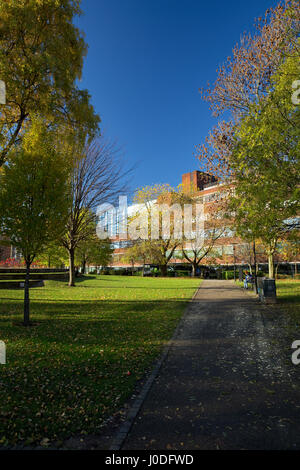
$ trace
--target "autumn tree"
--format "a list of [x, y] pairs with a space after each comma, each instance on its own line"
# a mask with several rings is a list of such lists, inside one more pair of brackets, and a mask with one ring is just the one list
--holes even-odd
[[[24, 326], [30, 325], [29, 297], [29, 282], [31, 265], [38, 255], [52, 242], [58, 239], [64, 231], [69, 209], [69, 192], [68, 179], [70, 168], [63, 156], [58, 153], [54, 146], [55, 136], [40, 123], [38, 145], [33, 146], [31, 140], [31, 130], [27, 133], [22, 146], [10, 153], [9, 163], [3, 166], [0, 176], [0, 225], [3, 235], [22, 253], [26, 266], [26, 274], [24, 292]], [[34, 132], [36, 137], [36, 126]]]
[[90, 101], [89, 93], [85, 90], [80, 90], [77, 86], [77, 82], [81, 77], [83, 61], [87, 51], [87, 46], [80, 31], [73, 23], [74, 17], [80, 14], [80, 0], [8, 0], [0, 2], [0, 76], [6, 85], [6, 106], [1, 106], [0, 119], [0, 167], [4, 163], [12, 146], [20, 141], [34, 114], [41, 115], [51, 126], [63, 125], [67, 128], [76, 128], [82, 139], [88, 135], [93, 136], [97, 132], [100, 119], [95, 113]]
[[292, 102], [291, 95], [293, 81], [300, 72], [299, 57], [295, 55], [285, 60], [277, 72], [271, 79], [273, 86], [268, 95], [252, 108], [246, 117], [242, 119], [236, 134], [236, 145], [231, 157], [231, 165], [235, 174], [236, 188], [235, 195], [232, 200], [236, 213], [237, 228], [241, 234], [250, 232], [264, 244], [268, 255], [269, 263], [269, 276], [274, 278], [274, 257], [279, 239], [286, 236], [291, 230], [299, 231], [299, 222], [297, 217], [299, 213], [300, 163], [299, 141], [300, 135], [300, 107]]
[[203, 238], [198, 236], [196, 239], [186, 243], [182, 245], [182, 253], [183, 257], [192, 267], [192, 276], [195, 277], [199, 266], [202, 261], [206, 259], [209, 255], [213, 253], [217, 241], [222, 235], [222, 229], [212, 228], [208, 236], [203, 232]]
[[[140, 205], [136, 215], [130, 223], [129, 230], [134, 226], [136, 229], [135, 240], [144, 240], [142, 247], [146, 251], [147, 256], [151, 263], [160, 265], [159, 266], [162, 277], [167, 275], [167, 267], [173, 257], [175, 250], [180, 245], [182, 238], [182, 234], [176, 234], [176, 221], [182, 229], [183, 204], [191, 202], [190, 197], [185, 194], [181, 188], [177, 189], [172, 188], [169, 184], [157, 184], [152, 186], [147, 186], [136, 191], [134, 202]], [[139, 225], [143, 227], [139, 236]]]
[[145, 264], [152, 262], [151, 247], [151, 241], [145, 240], [140, 240], [135, 242], [128, 248], [127, 248], [125, 253], [122, 257], [123, 262], [131, 264], [132, 268], [136, 264], [142, 264], [142, 276], [144, 276]]
[[218, 117], [228, 110], [235, 121], [246, 115], [255, 103], [259, 104], [261, 97], [266, 96], [272, 83], [272, 77], [278, 70], [282, 63], [282, 59], [289, 56], [299, 49], [298, 39], [300, 31], [300, 3], [296, 0], [289, 0], [278, 3], [277, 7], [268, 9], [263, 17], [257, 19], [254, 28], [254, 33], [244, 33], [239, 43], [233, 48], [232, 53], [217, 70], [218, 75], [214, 85], [201, 90], [203, 97], [209, 104], [214, 116]]
[[100, 266], [105, 267], [111, 262], [113, 250], [110, 239], [103, 240], [99, 239], [96, 235], [96, 230], [94, 227], [93, 234], [90, 238], [87, 238], [83, 240], [78, 244], [76, 252], [76, 263], [81, 266], [82, 272], [84, 275], [86, 271], [86, 266], [92, 265], [96, 267]]
[[260, 107], [260, 100], [267, 95], [273, 86], [272, 78], [281, 66], [283, 59], [293, 54], [299, 55], [300, 7], [298, 0], [288, 0], [279, 3], [277, 7], [268, 9], [264, 17], [257, 20], [253, 34], [245, 32], [240, 42], [233, 48], [232, 55], [217, 69], [217, 78], [214, 84], [209, 86], [205, 89], [201, 89], [202, 97], [207, 101], [214, 116], [220, 118], [226, 114], [227, 121], [220, 121], [210, 133], [204, 144], [199, 144], [195, 150], [195, 156], [199, 160], [200, 168], [223, 179], [235, 179], [230, 162], [230, 158], [234, 142], [235, 130], [241, 119], [254, 109], [256, 105]]
[[253, 266], [255, 267], [254, 272], [256, 272], [256, 268], [254, 260], [253, 245], [250, 241], [246, 243], [240, 244], [236, 247], [234, 248], [235, 252], [235, 256], [237, 260], [241, 262], [243, 264], [247, 263], [248, 265], [249, 271], [252, 275]]
[[276, 268], [276, 276], [280, 263], [284, 262], [286, 263], [295, 261], [295, 275], [299, 274], [297, 273], [297, 263], [300, 259], [300, 241], [298, 237], [292, 236], [295, 234], [290, 234], [290, 236], [285, 239], [281, 240], [278, 248], [278, 262]]
[[300, 5], [298, 1], [288, 0], [284, 4], [280, 3], [276, 8], [267, 11], [265, 18], [258, 20], [255, 34], [244, 35], [240, 44], [235, 47], [232, 55], [220, 69], [214, 86], [204, 91], [204, 97], [209, 101], [213, 113], [219, 117], [225, 112], [230, 115], [231, 121], [220, 123], [211, 133], [206, 144], [198, 146], [197, 155], [201, 164], [209, 171], [234, 184], [235, 192], [231, 202], [236, 215], [235, 222], [238, 233], [247, 240], [261, 240], [268, 254], [269, 266], [269, 276], [274, 278], [274, 256], [278, 240], [295, 224], [286, 222], [294, 220], [299, 210], [299, 152], [298, 148], [299, 134], [299, 108], [292, 103], [292, 83], [299, 75], [299, 57]]
[[45, 247], [45, 248], [39, 255], [39, 262], [48, 267], [49, 268], [60, 268], [68, 264], [68, 258], [65, 249], [60, 245], [58, 240], [56, 240], [51, 243]]
[[[193, 237], [189, 239], [184, 235], [181, 246], [182, 256], [192, 267], [192, 276], [195, 276], [200, 263], [215, 252], [215, 248], [218, 241], [225, 233], [226, 227], [224, 223], [226, 219], [225, 218], [227, 191], [223, 190], [223, 192], [218, 194], [218, 199], [209, 202], [205, 202], [204, 198], [196, 198], [193, 207], [193, 216], [192, 233]], [[201, 208], [201, 211], [196, 211], [197, 205]], [[201, 219], [197, 225], [197, 217]], [[193, 195], [191, 192], [190, 197], [193, 201]], [[230, 223], [227, 221], [228, 227]]]
[[65, 233], [61, 240], [62, 245], [66, 248], [69, 256], [69, 286], [75, 286], [75, 252], [79, 244], [89, 240], [95, 233], [96, 216], [97, 206], [110, 202], [115, 202], [118, 196], [125, 190], [124, 177], [129, 173], [124, 171], [118, 150], [114, 144], [102, 136], [90, 143], [88, 143], [83, 147], [73, 147], [73, 171], [70, 179], [71, 193], [71, 205]]
[[121, 257], [122, 263], [126, 263], [130, 264], [134, 269], [135, 264], [140, 263], [142, 260], [142, 256], [146, 257], [146, 253], [142, 253], [140, 249], [141, 243], [142, 242], [137, 242], [130, 245], [132, 246], [127, 247], [125, 252]]

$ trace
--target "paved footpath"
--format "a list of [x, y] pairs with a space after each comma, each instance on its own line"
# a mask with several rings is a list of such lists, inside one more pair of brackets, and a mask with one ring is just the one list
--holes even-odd
[[135, 421], [122, 449], [177, 449], [181, 450], [208, 449], [300, 449], [300, 367], [291, 363], [291, 343], [283, 338], [278, 320], [278, 310], [261, 306], [254, 295], [245, 292], [229, 281], [205, 280], [190, 306], [168, 355]]

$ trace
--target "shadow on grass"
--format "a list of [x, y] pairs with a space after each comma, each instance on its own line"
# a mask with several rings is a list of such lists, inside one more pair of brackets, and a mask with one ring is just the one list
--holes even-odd
[[[160, 299], [154, 300], [104, 300], [100, 299], [94, 300], [81, 300], [77, 302], [73, 300], [61, 300], [43, 299], [43, 301], [31, 300], [31, 315], [35, 314], [42, 317], [54, 314], [57, 316], [74, 315], [85, 317], [92, 315], [99, 315], [117, 314], [129, 313], [135, 311], [139, 311], [144, 315], [151, 312], [159, 306], [171, 311], [177, 305], [188, 302], [188, 299], [170, 299], [164, 300]], [[9, 303], [9, 309], [14, 311], [14, 314], [21, 314], [23, 311], [23, 304], [22, 300]], [[0, 307], [0, 317], [7, 315], [5, 303], [2, 303]], [[14, 298], [7, 298], [4, 300], [17, 300]]]
[[296, 295], [288, 295], [280, 297], [280, 295], [277, 299], [278, 304], [299, 303], [300, 306], [300, 295], [298, 294], [294, 294]]
[[[86, 275], [84, 276], [80, 276], [75, 278], [75, 284], [79, 283], [79, 284], [85, 281], [94, 280], [96, 279], [96, 276], [91, 275], [87, 276]], [[68, 280], [69, 278], [65, 276], [64, 278], [60, 279], [47, 279], [44, 281], [49, 282], [56, 282], [68, 284]]]
[[31, 321], [35, 323], [35, 328], [25, 328], [21, 323], [23, 312], [23, 306], [21, 302], [9, 303], [9, 312], [2, 303], [0, 309], [0, 328], [6, 340], [12, 341], [30, 337], [38, 339], [38, 343], [62, 345], [69, 347], [75, 346], [113, 344], [119, 346], [128, 342], [134, 343], [139, 341], [138, 337], [142, 334], [146, 341], [153, 341], [159, 332], [166, 330], [176, 323], [181, 316], [187, 303], [187, 299], [179, 300], [169, 300], [141, 301], [97, 301], [75, 302], [62, 302], [58, 305], [56, 301], [51, 303], [37, 302], [32, 302], [30, 315]]

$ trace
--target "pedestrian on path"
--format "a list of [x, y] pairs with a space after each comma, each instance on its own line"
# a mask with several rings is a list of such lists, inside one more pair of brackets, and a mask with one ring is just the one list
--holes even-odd
[[246, 271], [245, 275], [244, 284], [244, 289], [248, 289], [248, 284], [251, 284], [252, 282], [252, 275]]

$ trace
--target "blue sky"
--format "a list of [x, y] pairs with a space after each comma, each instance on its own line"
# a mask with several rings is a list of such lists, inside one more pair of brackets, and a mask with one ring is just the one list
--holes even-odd
[[149, 184], [168, 182], [175, 186], [180, 183], [182, 173], [197, 169], [197, 161], [193, 155], [195, 145], [203, 142], [209, 131], [216, 122], [212, 117], [207, 103], [202, 101], [198, 89], [215, 80], [217, 68], [231, 52], [243, 32], [252, 28], [254, 19], [262, 15], [268, 7], [276, 5], [278, 1], [266, 0], [226, 0], [82, 0], [83, 16], [76, 22], [84, 32], [89, 49], [85, 62], [81, 87], [90, 90], [94, 107], [102, 119], [101, 128], [107, 136], [118, 141], [128, 166], [135, 166], [132, 178], [132, 189]]

